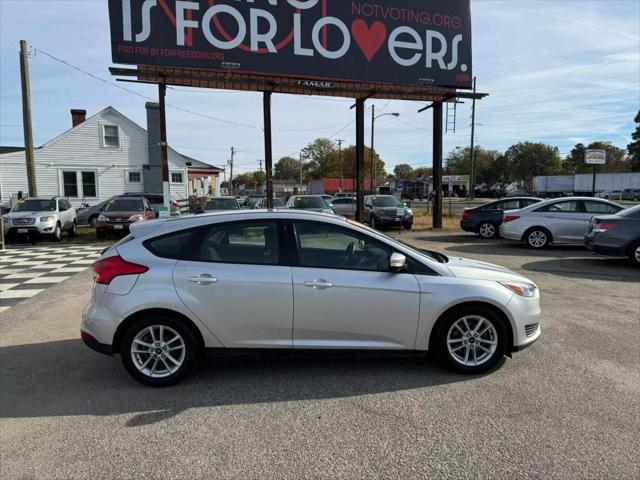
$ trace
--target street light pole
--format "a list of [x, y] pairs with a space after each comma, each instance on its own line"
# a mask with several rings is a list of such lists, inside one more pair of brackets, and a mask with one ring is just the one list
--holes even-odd
[[401, 115], [397, 112], [391, 113], [385, 113], [375, 116], [375, 105], [372, 105], [372, 111], [371, 134], [370, 161], [371, 161], [371, 194], [375, 194], [376, 184], [376, 164], [374, 156], [374, 141], [375, 119], [385, 116], [391, 116], [398, 117]]

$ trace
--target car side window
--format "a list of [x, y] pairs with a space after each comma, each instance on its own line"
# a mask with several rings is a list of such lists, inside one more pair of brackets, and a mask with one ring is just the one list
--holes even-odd
[[521, 200], [520, 203], [521, 203], [521, 207], [519, 208], [524, 208], [538, 202], [537, 202], [534, 200]]
[[545, 212], [568, 213], [574, 213], [579, 212], [578, 201], [566, 201], [564, 202], [559, 202], [544, 206], [536, 210], [536, 212]]
[[506, 201], [499, 202], [496, 206], [496, 208], [503, 210], [511, 210], [518, 209], [520, 208], [518, 200], [504, 200]]
[[340, 205], [348, 203], [344, 200], [346, 199], [336, 199], [332, 201], [332, 204]]
[[192, 229], [172, 233], [150, 239], [143, 242], [143, 245], [153, 254], [159, 257], [173, 259], [178, 259], [181, 257], [184, 250], [193, 237], [197, 234], [197, 230]]
[[300, 267], [375, 271], [385, 272], [389, 271], [389, 259], [392, 252], [391, 248], [366, 236], [335, 225], [313, 222], [294, 222], [295, 233]]
[[620, 211], [621, 209], [612, 205], [606, 203], [600, 202], [588, 201], [584, 201], [585, 212], [595, 214], [614, 214]]
[[263, 222], [239, 222], [216, 224], [206, 229], [193, 249], [191, 247], [184, 258], [188, 260], [207, 262], [244, 264], [259, 265], [280, 265], [280, 256], [279, 223], [274, 221], [265, 221]]

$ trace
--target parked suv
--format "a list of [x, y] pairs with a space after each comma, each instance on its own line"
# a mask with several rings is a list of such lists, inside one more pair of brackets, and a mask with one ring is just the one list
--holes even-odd
[[55, 197], [34, 197], [19, 201], [4, 218], [5, 234], [8, 238], [15, 237], [50, 237], [57, 241], [61, 239], [63, 232], [67, 232], [70, 236], [75, 236], [77, 232], [77, 224], [76, 211], [66, 199]]
[[499, 266], [412, 248], [359, 223], [341, 217], [290, 209], [267, 212], [253, 210], [217, 213], [134, 224], [129, 237], [106, 250], [93, 266], [94, 285], [90, 299], [82, 314], [81, 337], [89, 347], [106, 354], [119, 354], [125, 368], [137, 381], [154, 386], [168, 385], [185, 378], [206, 349], [228, 350], [271, 349], [338, 349], [431, 352], [449, 367], [461, 373], [476, 374], [491, 370], [507, 355], [531, 345], [540, 335], [540, 297], [538, 287], [529, 279]]
[[621, 195], [622, 200], [640, 201], [640, 189], [633, 189], [627, 188], [629, 189], [624, 189], [622, 192], [622, 197]]
[[413, 224], [413, 211], [393, 195], [370, 195], [365, 197], [364, 202], [364, 206], [366, 221], [372, 228], [381, 228], [394, 226], [399, 227], [401, 226], [407, 229], [411, 229]]
[[156, 214], [146, 197], [123, 196], [113, 198], [108, 202], [103, 211], [98, 217], [96, 225], [96, 232], [97, 238], [101, 240], [110, 234], [128, 234], [130, 224], [147, 221], [156, 218]]

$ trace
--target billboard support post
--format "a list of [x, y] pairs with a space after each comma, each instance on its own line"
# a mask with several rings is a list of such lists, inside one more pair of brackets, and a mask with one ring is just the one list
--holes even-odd
[[593, 171], [592, 190], [592, 196], [595, 197], [596, 189], [596, 182], [597, 168], [597, 164], [594, 164], [593, 167]]
[[165, 103], [166, 91], [166, 83], [163, 82], [158, 84], [159, 98], [160, 134], [161, 165], [162, 171], [163, 199], [163, 203], [166, 209], [166, 211], [170, 216], [170, 197], [169, 178], [168, 155], [167, 135], [166, 124], [166, 107]]
[[432, 221], [434, 230], [442, 228], [442, 161], [443, 143], [442, 102], [433, 102], [433, 176], [434, 198]]
[[273, 190], [272, 167], [273, 160], [272, 157], [272, 142], [271, 119], [271, 101], [272, 91], [263, 91], [263, 98], [264, 130], [265, 165], [266, 175], [266, 187], [267, 209], [273, 209]]
[[364, 220], [364, 121], [365, 111], [364, 107], [365, 103], [365, 98], [357, 98], [355, 106], [356, 112], [356, 166], [355, 170], [356, 176], [356, 217], [358, 221], [363, 222]]

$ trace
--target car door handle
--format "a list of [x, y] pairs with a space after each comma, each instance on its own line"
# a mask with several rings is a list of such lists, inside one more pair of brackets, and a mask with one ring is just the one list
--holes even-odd
[[189, 277], [188, 280], [191, 283], [195, 283], [199, 285], [209, 285], [218, 282], [218, 278], [212, 276], [208, 274], [204, 274], [196, 277]]
[[308, 287], [322, 289], [329, 288], [333, 287], [333, 283], [323, 280], [317, 280], [313, 281], [305, 281], [303, 286]]

